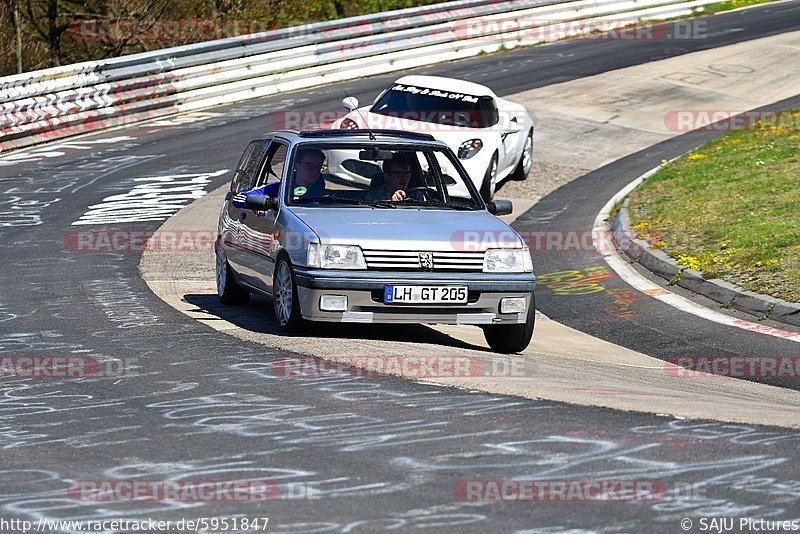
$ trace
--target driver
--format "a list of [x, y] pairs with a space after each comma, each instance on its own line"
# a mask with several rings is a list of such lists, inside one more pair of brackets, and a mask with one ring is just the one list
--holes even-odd
[[389, 200], [399, 202], [409, 197], [407, 191], [412, 174], [412, 165], [409, 157], [402, 154], [394, 154], [392, 159], [383, 161], [382, 167], [383, 171], [383, 185], [370, 191], [367, 197], [367, 201], [374, 201]]

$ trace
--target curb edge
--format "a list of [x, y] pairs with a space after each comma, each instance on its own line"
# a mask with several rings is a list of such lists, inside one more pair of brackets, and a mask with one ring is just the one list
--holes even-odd
[[637, 238], [631, 228], [627, 207], [627, 197], [613, 221], [611, 235], [618, 250], [653, 273], [681, 287], [720, 303], [724, 307], [731, 307], [763, 319], [768, 319], [800, 327], [800, 303], [792, 303], [778, 298], [747, 291], [733, 284], [717, 279], [707, 280], [702, 272], [690, 269], [678, 263], [675, 259], [658, 249], [652, 249], [646, 241]]

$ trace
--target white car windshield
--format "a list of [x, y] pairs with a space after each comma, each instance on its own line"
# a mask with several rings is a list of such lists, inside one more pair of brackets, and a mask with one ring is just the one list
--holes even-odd
[[352, 143], [333, 143], [307, 143], [296, 150], [291, 165], [290, 180], [285, 190], [285, 199], [288, 205], [321, 206], [361, 206], [366, 208], [391, 209], [406, 208], [425, 209], [478, 210], [485, 207], [473, 185], [450, 151], [444, 148], [408, 146], [376, 142]]
[[382, 94], [370, 110], [373, 113], [432, 123], [473, 128], [487, 128], [497, 124], [499, 119], [496, 105], [493, 97], [471, 95], [454, 91], [441, 90], [402, 84], [395, 84]]

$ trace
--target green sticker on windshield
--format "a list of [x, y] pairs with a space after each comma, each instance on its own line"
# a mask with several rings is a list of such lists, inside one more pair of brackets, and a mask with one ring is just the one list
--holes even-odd
[[299, 186], [294, 189], [293, 194], [297, 196], [301, 196], [307, 193], [307, 188], [303, 186]]

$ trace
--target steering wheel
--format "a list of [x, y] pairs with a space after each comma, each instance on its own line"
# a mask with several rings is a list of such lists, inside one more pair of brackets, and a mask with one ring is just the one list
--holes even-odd
[[424, 186], [408, 188], [406, 192], [408, 196], [406, 197], [409, 198], [411, 193], [420, 191], [423, 192], [426, 197], [430, 194], [431, 200], [443, 201], [443, 195], [437, 190], [430, 187]]

